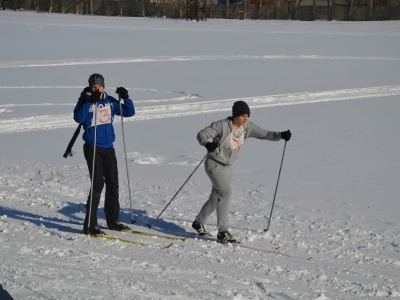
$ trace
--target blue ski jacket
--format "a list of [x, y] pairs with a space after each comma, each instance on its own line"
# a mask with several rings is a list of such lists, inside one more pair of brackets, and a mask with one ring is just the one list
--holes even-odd
[[[115, 140], [115, 135], [113, 126], [114, 116], [116, 115], [120, 116], [122, 107], [122, 117], [130, 117], [135, 115], [135, 110], [134, 105], [131, 99], [122, 100], [120, 105], [119, 101], [105, 93], [105, 98], [94, 104], [89, 102], [83, 103], [79, 100], [74, 109], [74, 120], [78, 123], [83, 125], [84, 133], [82, 137], [85, 142], [86, 143], [94, 145], [95, 125], [97, 128], [96, 143], [96, 147], [107, 148], [112, 147]], [[88, 100], [91, 95], [87, 95]]]

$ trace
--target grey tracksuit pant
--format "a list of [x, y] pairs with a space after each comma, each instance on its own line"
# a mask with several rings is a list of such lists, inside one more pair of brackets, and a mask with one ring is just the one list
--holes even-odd
[[232, 189], [230, 184], [232, 176], [232, 166], [225, 166], [207, 158], [205, 162], [205, 170], [211, 181], [212, 185], [212, 190], [208, 200], [203, 206], [196, 218], [200, 223], [204, 224], [210, 215], [216, 211], [217, 213], [217, 225], [219, 232], [228, 231], [229, 223], [229, 210], [231, 201]]

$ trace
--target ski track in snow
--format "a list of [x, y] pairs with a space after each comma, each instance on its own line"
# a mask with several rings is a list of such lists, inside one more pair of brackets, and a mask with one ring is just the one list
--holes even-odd
[[[203, 101], [198, 101], [199, 95], [181, 92], [182, 97], [166, 99], [134, 101], [136, 104], [136, 115], [131, 118], [125, 118], [124, 121], [138, 121], [176, 117], [180, 117], [225, 111], [229, 111], [231, 104], [236, 101], [241, 100], [246, 101], [252, 109], [267, 107], [304, 104], [320, 103], [325, 102], [388, 97], [400, 95], [400, 85], [394, 86], [386, 86], [323, 91], [260, 96], [256, 97], [248, 97]], [[0, 120], [0, 134], [8, 134], [41, 130], [50, 130], [64, 128], [75, 127], [71, 114], [54, 114], [52, 115], [41, 115], [23, 118], [18, 118], [4, 119]], [[168, 102], [174, 100], [186, 103], [181, 103], [158, 105], [152, 105], [146, 106], [145, 102]], [[6, 113], [8, 108], [15, 106], [17, 104], [0, 104], [0, 113]], [[23, 106], [36, 105], [60, 105], [58, 104], [43, 103], [41, 104], [18, 104]]]
[[147, 57], [134, 57], [120, 58], [98, 59], [89, 60], [85, 59], [72, 60], [68, 61], [64, 60], [38, 61], [12, 61], [0, 62], [0, 69], [19, 68], [46, 67], [78, 66], [83, 65], [114, 64], [141, 63], [158, 62], [170, 62], [191, 61], [240, 60], [320, 60], [366, 60], [370, 61], [374, 60], [383, 61], [400, 61], [399, 57], [362, 56], [338, 56], [316, 55], [197, 55], [195, 56], [169, 56]]

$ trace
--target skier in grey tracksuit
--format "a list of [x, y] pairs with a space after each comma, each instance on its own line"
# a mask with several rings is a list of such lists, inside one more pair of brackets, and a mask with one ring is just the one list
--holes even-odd
[[216, 210], [217, 214], [218, 240], [223, 243], [237, 242], [228, 231], [229, 221], [229, 209], [231, 200], [232, 190], [230, 184], [232, 176], [232, 165], [237, 160], [240, 148], [244, 143], [247, 138], [252, 137], [263, 140], [278, 141], [282, 139], [289, 141], [291, 136], [290, 130], [280, 132], [270, 131], [262, 128], [247, 120], [250, 116], [250, 110], [247, 104], [243, 101], [236, 101], [232, 108], [232, 116], [222, 120], [214, 122], [209, 126], [200, 131], [197, 136], [198, 143], [207, 148], [208, 155], [205, 161], [205, 170], [211, 181], [212, 185], [212, 190], [208, 200], [203, 206], [192, 225], [193, 228], [201, 235], [207, 234], [203, 225], [211, 214]]

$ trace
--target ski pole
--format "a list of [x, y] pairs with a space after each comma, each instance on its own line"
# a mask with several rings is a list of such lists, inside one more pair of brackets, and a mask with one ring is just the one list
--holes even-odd
[[74, 156], [75, 153], [72, 150], [72, 148], [78, 136], [82, 126], [82, 124], [79, 124], [73, 135], [73, 136], [70, 141], [64, 154], [63, 157], [66, 158], [69, 156]]
[[171, 203], [182, 189], [184, 187], [191, 177], [196, 171], [198, 169], [205, 159], [207, 157], [208, 153], [207, 153], [196, 167], [192, 173], [189, 176], [183, 184], [175, 194], [165, 207], [153, 222], [154, 223], [148, 224], [147, 225], [150, 230], [155, 223], [156, 223], [159, 218], [163, 213], [166, 209]]
[[264, 229], [264, 232], [267, 232], [269, 230], [270, 224], [272, 217], [273, 210], [276, 197], [279, 181], [282, 168], [282, 166], [284, 158], [287, 141], [285, 141], [282, 157], [279, 172], [276, 186], [273, 200], [270, 214], [268, 222], [268, 225], [266, 229]]
[[121, 122], [122, 128], [123, 144], [124, 148], [125, 160], [127, 176], [128, 185], [128, 189], [130, 204], [131, 222], [131, 224], [135, 224], [136, 222], [134, 219], [133, 215], [132, 202], [130, 184], [130, 180], [128, 168], [127, 156], [125, 138], [124, 131], [123, 114], [121, 101], [121, 97], [119, 95], [120, 108]]
[[91, 182], [90, 201], [89, 209], [88, 222], [88, 230], [90, 230], [90, 222], [92, 210], [93, 196], [94, 179], [95, 159], [96, 152], [97, 134], [97, 103], [94, 103], [94, 147], [92, 165]]

